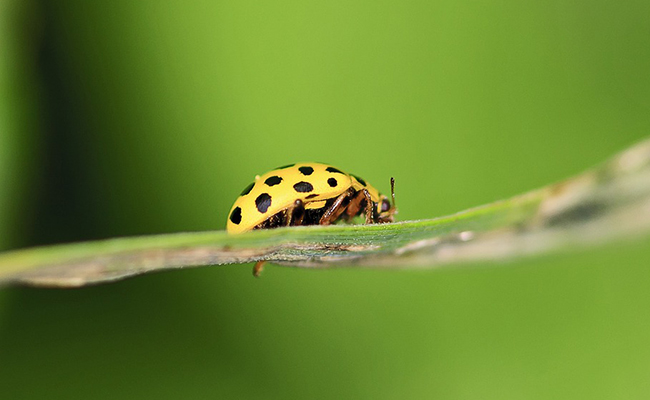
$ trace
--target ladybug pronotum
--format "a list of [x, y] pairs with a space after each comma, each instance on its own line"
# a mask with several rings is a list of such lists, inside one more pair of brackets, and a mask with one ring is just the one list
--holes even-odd
[[[236, 234], [257, 229], [269, 229], [286, 226], [311, 225], [329, 225], [339, 221], [348, 221], [357, 216], [364, 215], [366, 224], [393, 222], [396, 211], [394, 203], [393, 179], [391, 177], [391, 187], [392, 203], [372, 186], [368, 184], [360, 177], [346, 173], [330, 165], [319, 163], [298, 163], [277, 168], [261, 176], [257, 176], [254, 182], [247, 186], [236, 200], [229, 213], [227, 224], [227, 233]], [[254, 275], [258, 277], [264, 262], [259, 260], [254, 269]]]

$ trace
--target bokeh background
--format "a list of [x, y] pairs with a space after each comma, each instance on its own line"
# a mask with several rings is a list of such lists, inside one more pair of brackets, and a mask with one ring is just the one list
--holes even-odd
[[[139, 234], [223, 229], [231, 203], [252, 177], [279, 165], [308, 159], [328, 162], [360, 175], [385, 192], [390, 176], [395, 176], [400, 220], [440, 216], [520, 193], [573, 175], [648, 135], [650, 126], [650, 2], [644, 1], [459, 2], [452, 0], [388, 2], [220, 1], [114, 1], [110, 2], [7, 0], [0, 2], [0, 245], [2, 249]], [[308, 271], [268, 266], [261, 280], [251, 278], [250, 264], [166, 272], [79, 290], [0, 288], [0, 395], [3, 399], [230, 398], [252, 399], [331, 398], [378, 399], [576, 399], [649, 398], [650, 386], [650, 250], [646, 239], [583, 252], [533, 258], [514, 263], [430, 271]]]

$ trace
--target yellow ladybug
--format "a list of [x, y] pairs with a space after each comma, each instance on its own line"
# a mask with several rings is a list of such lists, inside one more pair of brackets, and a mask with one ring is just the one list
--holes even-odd
[[[340, 220], [348, 221], [359, 215], [365, 215], [365, 224], [393, 222], [396, 209], [394, 202], [394, 181], [391, 177], [391, 185], [392, 205], [386, 196], [382, 195], [373, 187], [357, 176], [346, 173], [330, 165], [319, 163], [298, 163], [277, 168], [261, 176], [257, 176], [255, 182], [248, 185], [236, 200], [230, 211], [227, 223], [227, 232], [232, 235], [256, 229], [268, 229], [286, 226], [311, 225], [328, 225]], [[258, 262], [254, 270], [256, 277], [261, 270], [262, 262]]]

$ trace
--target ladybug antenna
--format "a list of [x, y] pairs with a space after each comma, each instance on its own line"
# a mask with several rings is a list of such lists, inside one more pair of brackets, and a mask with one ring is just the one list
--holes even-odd
[[395, 200], [394, 183], [395, 181], [393, 177], [390, 178], [391, 188], [392, 206], [393, 208], [397, 207], [395, 205]]

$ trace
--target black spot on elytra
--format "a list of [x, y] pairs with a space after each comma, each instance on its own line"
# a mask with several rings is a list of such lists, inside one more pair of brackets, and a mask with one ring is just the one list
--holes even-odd
[[278, 176], [272, 176], [268, 178], [267, 178], [264, 183], [269, 186], [273, 186], [279, 184], [282, 180], [282, 178]]
[[306, 199], [311, 199], [319, 196], [317, 195], [319, 194], [311, 194], [307, 196]]
[[240, 207], [236, 207], [231, 213], [229, 218], [232, 223], [238, 225], [241, 221], [242, 218], [241, 213], [241, 209]]
[[290, 164], [275, 168], [276, 169], [284, 169], [292, 167], [296, 164], [294, 163], [295, 164]]
[[254, 186], [255, 183], [252, 183], [246, 187], [241, 193], [241, 196], [247, 195], [251, 191]]
[[298, 168], [299, 170], [302, 174], [307, 176], [312, 174], [314, 170], [313, 169], [312, 167], [307, 166], [303, 166]]
[[327, 166], [326, 171], [334, 173], [344, 174], [343, 172], [333, 167], [328, 167]]
[[302, 181], [297, 183], [293, 186], [296, 191], [301, 193], [305, 193], [313, 191], [313, 187], [310, 183]]
[[336, 179], [334, 178], [329, 178], [327, 181], [330, 187], [336, 187], [338, 183]]
[[270, 195], [267, 193], [262, 193], [256, 198], [255, 203], [257, 208], [260, 213], [265, 213], [271, 205], [272, 200]]
[[358, 180], [363, 186], [367, 186], [366, 181], [360, 177], [355, 175], [352, 175], [353, 177], [357, 179], [357, 182]]

